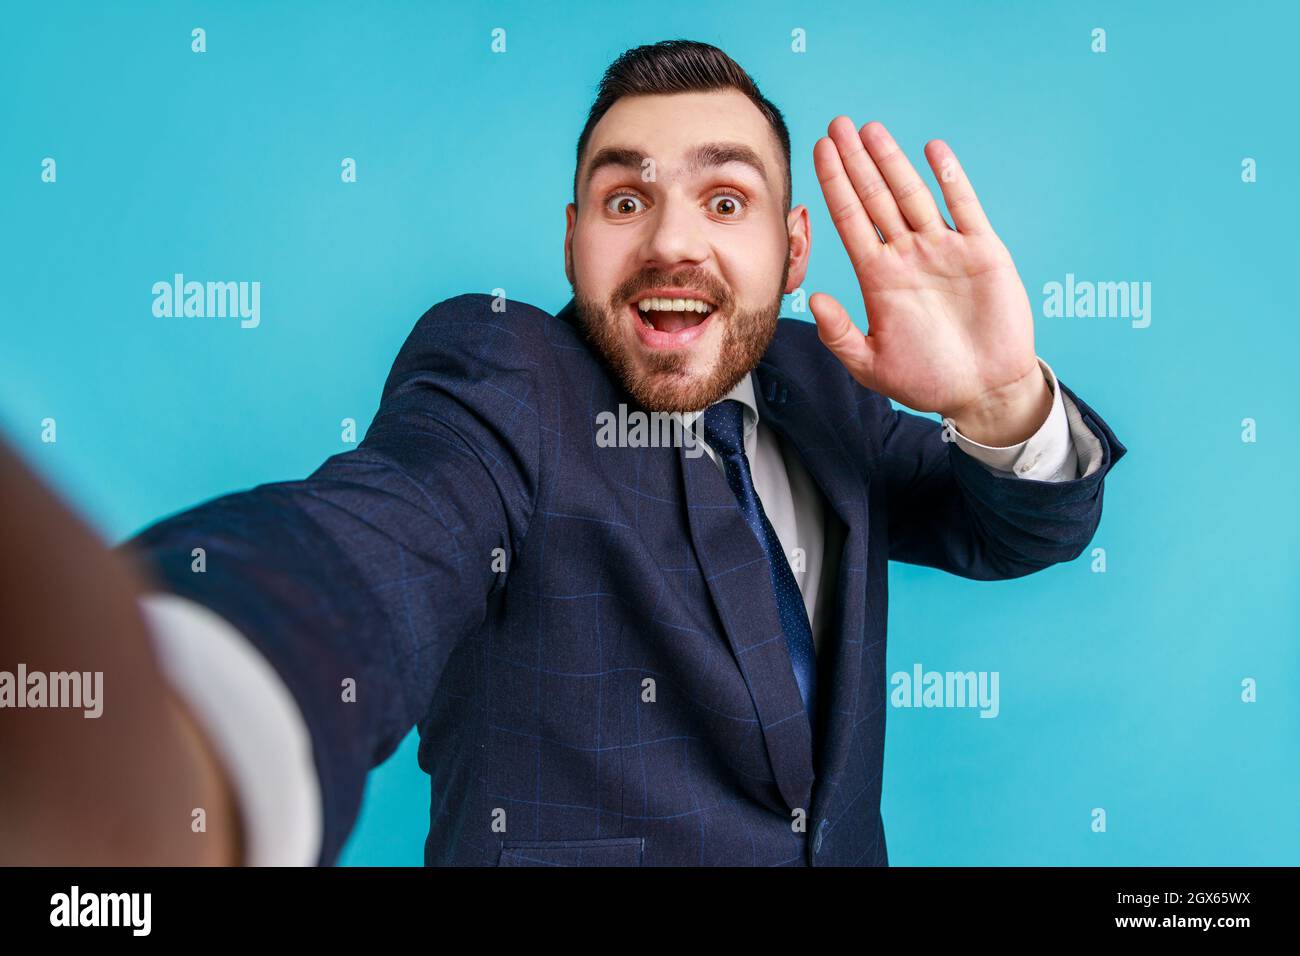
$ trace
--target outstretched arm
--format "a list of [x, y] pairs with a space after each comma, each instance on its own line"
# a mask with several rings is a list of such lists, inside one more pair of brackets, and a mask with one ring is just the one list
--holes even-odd
[[[438, 305], [420, 320], [395, 361], [378, 412], [357, 450], [333, 456], [305, 480], [269, 484], [212, 501], [148, 528], [129, 544], [162, 588], [211, 608], [254, 644], [288, 687], [310, 733], [323, 804], [322, 864], [333, 861], [355, 822], [367, 771], [388, 757], [427, 709], [446, 662], [460, 641], [483, 621], [504, 578], [494, 571], [494, 552], [510, 562], [532, 516], [541, 433], [535, 407], [536, 349], [521, 338], [535, 322], [528, 314], [494, 314], [487, 296], [460, 296]], [[204, 571], [193, 570], [197, 548], [203, 548]]]
[[[503, 580], [493, 569], [495, 553], [510, 560], [531, 519], [540, 454], [535, 382], [538, 349], [522, 339], [535, 318], [520, 304], [521, 317], [494, 314], [487, 296], [458, 296], [422, 316], [398, 355], [373, 423], [357, 450], [333, 456], [307, 479], [269, 484], [224, 496], [160, 521], [112, 552], [98, 543], [34, 478], [0, 459], [3, 578], [0, 590], [0, 661], [54, 670], [103, 670], [106, 702], [100, 720], [83, 720], [80, 712], [16, 711], [25, 717], [0, 721], [0, 764], [19, 771], [0, 797], [0, 854], [6, 862], [51, 864], [228, 863], [240, 861], [240, 832], [230, 784], [200, 724], [168, 687], [140, 615], [139, 598], [149, 591], [168, 591], [211, 609], [252, 644], [285, 684], [307, 727], [323, 800], [324, 831], [319, 863], [332, 863], [354, 823], [368, 770], [389, 756], [427, 709], [450, 653], [482, 621]], [[198, 806], [207, 810], [208, 839], [192, 837], [190, 812]], [[238, 693], [225, 706], [240, 707]]]

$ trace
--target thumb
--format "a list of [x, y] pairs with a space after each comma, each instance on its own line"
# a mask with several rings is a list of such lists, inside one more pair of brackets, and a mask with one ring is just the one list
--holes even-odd
[[848, 313], [841, 304], [830, 295], [818, 292], [810, 298], [809, 305], [815, 319], [820, 339], [836, 356], [858, 382], [876, 391], [874, 373], [874, 343], [854, 325]]

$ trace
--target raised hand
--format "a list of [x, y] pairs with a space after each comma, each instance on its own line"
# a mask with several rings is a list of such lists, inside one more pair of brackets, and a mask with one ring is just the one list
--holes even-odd
[[874, 121], [858, 130], [847, 116], [838, 116], [814, 147], [814, 164], [832, 219], [849, 255], [862, 292], [869, 332], [863, 335], [842, 305], [826, 293], [815, 293], [809, 302], [822, 339], [860, 383], [920, 412], [937, 412], [952, 420], [962, 434], [986, 445], [1006, 446], [1027, 439], [1047, 418], [1052, 398], [1034, 350], [1032, 309], [1010, 254], [993, 231], [953, 151], [940, 139], [926, 143], [926, 156], [939, 182], [953, 225], [946, 223], [927, 187], [883, 125]]

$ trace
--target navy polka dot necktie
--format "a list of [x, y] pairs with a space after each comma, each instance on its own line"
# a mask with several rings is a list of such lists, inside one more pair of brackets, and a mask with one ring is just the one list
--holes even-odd
[[806, 608], [789, 563], [779, 540], [761, 505], [753, 484], [750, 465], [744, 449], [743, 418], [744, 406], [736, 400], [729, 399], [710, 405], [703, 416], [704, 438], [723, 461], [726, 478], [739, 503], [742, 514], [760, 544], [767, 559], [774, 596], [797, 684], [810, 720], [814, 724], [816, 662], [814, 646]]

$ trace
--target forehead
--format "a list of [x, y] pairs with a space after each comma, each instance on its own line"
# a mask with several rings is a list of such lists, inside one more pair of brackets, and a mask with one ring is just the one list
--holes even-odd
[[584, 180], [592, 159], [603, 147], [632, 148], [654, 159], [659, 168], [670, 174], [678, 171], [693, 148], [703, 143], [731, 142], [749, 145], [762, 159], [770, 189], [779, 194], [783, 163], [771, 126], [751, 100], [739, 91], [729, 89], [700, 93], [626, 96], [615, 102], [593, 129], [582, 160]]

